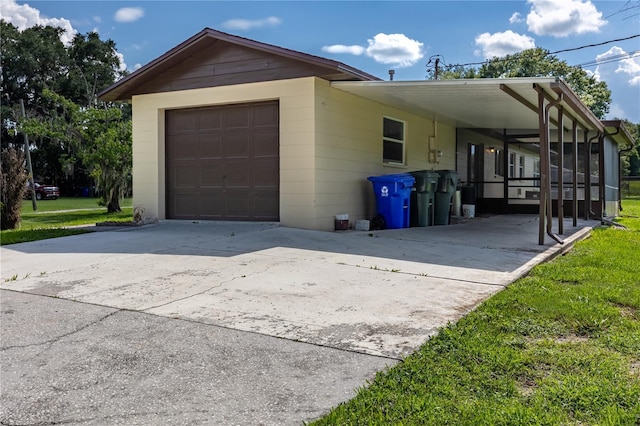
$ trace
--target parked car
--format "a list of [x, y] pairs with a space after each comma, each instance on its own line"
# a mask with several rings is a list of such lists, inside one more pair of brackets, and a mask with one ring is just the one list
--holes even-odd
[[[57, 199], [60, 195], [59, 189], [57, 186], [41, 184], [39, 183], [35, 183], [35, 194], [37, 200], [50, 199]], [[26, 196], [27, 199], [31, 199], [32, 192], [30, 186], [28, 185]]]

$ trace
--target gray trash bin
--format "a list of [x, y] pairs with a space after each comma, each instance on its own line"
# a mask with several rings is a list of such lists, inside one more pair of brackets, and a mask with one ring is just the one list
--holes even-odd
[[448, 225], [449, 222], [451, 206], [458, 182], [458, 176], [456, 171], [452, 170], [438, 170], [439, 176], [437, 190], [435, 196], [435, 212], [434, 225]]
[[435, 195], [440, 175], [437, 171], [426, 170], [415, 171], [410, 173], [415, 179], [414, 190], [411, 195], [410, 225], [413, 227], [422, 227], [434, 225], [435, 213]]

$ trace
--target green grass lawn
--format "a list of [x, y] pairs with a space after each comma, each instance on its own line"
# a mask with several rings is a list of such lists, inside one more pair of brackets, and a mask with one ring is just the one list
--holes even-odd
[[623, 213], [619, 221], [629, 229], [603, 228], [594, 230], [592, 237], [579, 243], [566, 255], [536, 267], [526, 276], [491, 298], [458, 322], [443, 329], [416, 352], [394, 367], [379, 373], [371, 383], [359, 390], [355, 398], [339, 406], [313, 424], [320, 425], [640, 425], [640, 270], [637, 263], [640, 250], [640, 197], [623, 201]]
[[37, 203], [38, 210], [34, 211], [30, 200], [25, 200], [22, 204], [20, 229], [0, 231], [0, 244], [5, 245], [78, 234], [88, 232], [87, 230], [71, 228], [83, 225], [91, 225], [101, 222], [111, 221], [120, 222], [128, 222], [132, 220], [133, 210], [131, 198], [121, 201], [122, 212], [109, 214], [105, 206], [99, 206], [97, 198], [68, 197], [55, 200], [42, 200]]

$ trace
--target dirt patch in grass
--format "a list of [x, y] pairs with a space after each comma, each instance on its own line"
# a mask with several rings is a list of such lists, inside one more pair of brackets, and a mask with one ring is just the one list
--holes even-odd
[[554, 342], [560, 344], [568, 344], [585, 343], [589, 341], [590, 339], [589, 337], [576, 335], [574, 334], [570, 334], [572, 335], [562, 336], [554, 339]]

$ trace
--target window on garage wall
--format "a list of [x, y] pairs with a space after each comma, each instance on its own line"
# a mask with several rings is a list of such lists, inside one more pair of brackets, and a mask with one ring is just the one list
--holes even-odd
[[405, 122], [387, 117], [383, 117], [383, 162], [389, 164], [405, 164]]

